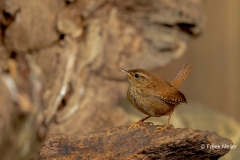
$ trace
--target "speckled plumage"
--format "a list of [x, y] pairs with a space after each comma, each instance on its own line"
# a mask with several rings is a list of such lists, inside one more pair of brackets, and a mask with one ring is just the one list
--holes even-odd
[[[140, 111], [145, 114], [150, 116], [157, 117], [161, 116], [168, 115], [167, 113], [174, 107], [180, 103], [181, 102], [186, 102], [185, 96], [176, 88], [172, 86], [166, 81], [156, 75], [153, 74], [145, 70], [141, 69], [133, 69], [135, 70], [130, 70], [127, 72], [133, 75], [133, 76], [128, 78], [130, 78], [129, 83], [129, 87], [128, 91], [127, 96], [132, 105], [138, 109]], [[141, 77], [138, 78], [138, 79], [134, 77], [135, 74], [139, 74]], [[142, 81], [136, 85], [137, 81]]]
[[175, 78], [171, 83], [171, 84], [166, 81], [160, 77], [143, 69], [134, 69], [126, 71], [127, 70], [120, 70], [127, 74], [129, 84], [129, 88], [127, 94], [127, 96], [132, 105], [140, 111], [149, 116], [135, 123], [143, 123], [144, 120], [150, 117], [158, 117], [162, 116], [169, 115], [169, 120], [175, 107], [181, 103], [186, 103], [186, 99], [183, 93], [180, 92], [177, 87], [182, 83], [191, 71], [192, 69], [190, 65], [183, 65], [182, 69], [179, 72]]

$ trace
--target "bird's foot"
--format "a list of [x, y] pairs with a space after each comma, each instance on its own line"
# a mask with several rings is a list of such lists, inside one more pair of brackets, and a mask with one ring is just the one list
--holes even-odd
[[128, 129], [129, 130], [133, 127], [138, 127], [144, 125], [155, 125], [151, 122], [147, 122], [139, 121], [137, 122], [136, 122], [129, 124]]
[[154, 131], [154, 133], [160, 133], [167, 129], [167, 127], [165, 126], [163, 127], [157, 127], [157, 130]]
[[151, 122], [142, 122], [141, 125], [155, 125]]
[[160, 133], [164, 131], [165, 130], [169, 129], [174, 128], [172, 124], [168, 125], [167, 123], [166, 125], [158, 127], [156, 128], [158, 129], [153, 132], [156, 133]]

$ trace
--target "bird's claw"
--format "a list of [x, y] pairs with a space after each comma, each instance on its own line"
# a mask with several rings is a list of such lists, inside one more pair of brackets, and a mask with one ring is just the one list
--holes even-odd
[[140, 121], [132, 123], [131, 123], [128, 128], [129, 131], [132, 127], [138, 127], [144, 125], [144, 126], [147, 125], [155, 125], [151, 122], [145, 122]]
[[163, 126], [165, 127], [157, 127], [157, 130], [154, 131], [154, 133], [160, 133], [167, 129], [167, 127]]
[[163, 127], [163, 125], [156, 128], [158, 129], [153, 132], [155, 133], [160, 133], [164, 131], [165, 130], [169, 129], [173, 129], [175, 127], [171, 124], [165, 124]]
[[144, 122], [140, 125], [155, 125], [151, 122]]

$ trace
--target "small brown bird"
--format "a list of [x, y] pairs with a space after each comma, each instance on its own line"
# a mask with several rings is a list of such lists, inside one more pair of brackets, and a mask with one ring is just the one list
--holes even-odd
[[190, 73], [192, 71], [192, 67], [190, 65], [184, 64], [179, 72], [176, 76], [174, 80], [170, 83], [158, 76], [148, 71], [143, 69], [139, 69], [125, 70], [121, 69], [120, 71], [124, 72], [128, 76], [129, 86], [127, 96], [132, 105], [140, 111], [148, 116], [144, 118], [137, 122], [130, 124], [128, 129], [135, 126], [146, 125], [153, 124], [150, 122], [144, 122], [147, 118], [154, 117], [169, 116], [167, 121], [163, 128], [160, 128], [160, 132], [168, 128], [169, 123], [170, 119], [175, 107], [182, 102], [183, 103], [187, 102], [184, 94], [179, 91], [178, 88], [180, 85], [186, 78]]

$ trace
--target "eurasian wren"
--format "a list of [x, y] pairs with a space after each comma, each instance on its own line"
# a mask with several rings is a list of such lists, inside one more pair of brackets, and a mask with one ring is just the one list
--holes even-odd
[[145, 124], [151, 124], [143, 121], [149, 118], [154, 117], [169, 116], [167, 121], [163, 128], [159, 130], [160, 132], [168, 128], [169, 123], [170, 119], [175, 107], [181, 103], [185, 103], [187, 102], [184, 94], [179, 91], [178, 88], [180, 85], [186, 78], [192, 70], [192, 68], [190, 65], [184, 64], [179, 72], [176, 76], [174, 80], [170, 83], [158, 76], [148, 71], [143, 69], [139, 69], [125, 70], [121, 69], [120, 71], [124, 72], [128, 76], [129, 86], [127, 96], [132, 105], [140, 111], [148, 116], [144, 118], [137, 122], [133, 123], [129, 125], [129, 129], [134, 126], [139, 126]]

